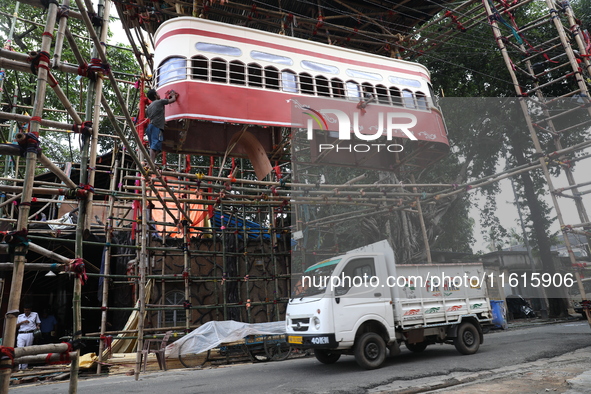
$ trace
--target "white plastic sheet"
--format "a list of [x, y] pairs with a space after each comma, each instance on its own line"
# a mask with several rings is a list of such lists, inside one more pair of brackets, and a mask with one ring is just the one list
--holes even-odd
[[214, 348], [222, 343], [238, 341], [249, 335], [274, 335], [286, 333], [286, 325], [285, 321], [265, 323], [257, 323], [251, 324], [232, 321], [210, 321], [201, 326], [182, 338], [167, 346], [165, 351], [166, 357], [176, 357], [180, 354], [198, 354]]

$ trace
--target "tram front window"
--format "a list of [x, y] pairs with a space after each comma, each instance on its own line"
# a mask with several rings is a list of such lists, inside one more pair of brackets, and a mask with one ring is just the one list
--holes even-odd
[[158, 87], [172, 81], [181, 80], [185, 79], [187, 74], [186, 67], [186, 59], [179, 57], [175, 57], [166, 59], [162, 62], [158, 70]]

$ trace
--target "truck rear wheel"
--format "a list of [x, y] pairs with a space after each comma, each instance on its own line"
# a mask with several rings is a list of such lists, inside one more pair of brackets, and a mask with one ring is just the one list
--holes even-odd
[[370, 332], [362, 335], [356, 342], [354, 351], [356, 362], [362, 367], [366, 369], [375, 369], [380, 367], [384, 362], [386, 354], [386, 346], [382, 337], [376, 333]]
[[468, 322], [465, 322], [460, 324], [457, 332], [457, 336], [454, 340], [454, 345], [459, 352], [465, 355], [473, 354], [477, 352], [479, 348], [480, 344], [480, 336], [477, 328], [473, 324]]
[[340, 359], [341, 355], [341, 353], [333, 350], [321, 349], [314, 349], [314, 354], [318, 361], [319, 361], [324, 364], [331, 364], [335, 363]]

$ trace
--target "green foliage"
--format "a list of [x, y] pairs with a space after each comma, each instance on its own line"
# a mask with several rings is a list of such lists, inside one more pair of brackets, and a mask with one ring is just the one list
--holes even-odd
[[[18, 19], [15, 23], [13, 41], [7, 42], [8, 35], [12, 26], [12, 14], [15, 10], [16, 1], [0, 0], [0, 5], [9, 15], [0, 15], [0, 40], [17, 52], [26, 53], [39, 50], [46, 17], [46, 13], [43, 9], [23, 4], [18, 9]], [[4, 85], [4, 101], [16, 94], [16, 113], [31, 115], [37, 89], [37, 77], [33, 74], [7, 70]], [[80, 160], [80, 136], [60, 131], [47, 131], [42, 128], [40, 133], [41, 143], [46, 155], [55, 162], [76, 161]], [[83, 121], [90, 120], [93, 108], [87, 104], [87, 97], [93, 83], [89, 79], [51, 69], [51, 72], [72, 105], [79, 114]], [[116, 74], [116, 78], [133, 82], [137, 79], [135, 75], [139, 74], [135, 59], [131, 51], [109, 46], [106, 50], [111, 68]], [[73, 124], [73, 120], [64, 110], [64, 105], [48, 85], [45, 97], [43, 119]], [[76, 39], [77, 45], [86, 63], [92, 56], [92, 43], [82, 22], [73, 18], [68, 18], [68, 27]], [[105, 78], [104, 94], [116, 116], [122, 116], [123, 113], [109, 84], [108, 78]], [[78, 63], [67, 40], [65, 39], [61, 59], [64, 63], [77, 67]], [[103, 153], [112, 149], [115, 139], [99, 137], [99, 152]], [[114, 134], [108, 117], [103, 117], [99, 130], [99, 134]], [[137, 90], [132, 87], [129, 91], [129, 108], [137, 108]], [[119, 87], [126, 95], [129, 84], [120, 83]], [[55, 48], [55, 38], [51, 50], [51, 56]], [[4, 140], [8, 137], [4, 131]], [[53, 31], [54, 37], [58, 31]], [[130, 110], [133, 114], [136, 110]]]

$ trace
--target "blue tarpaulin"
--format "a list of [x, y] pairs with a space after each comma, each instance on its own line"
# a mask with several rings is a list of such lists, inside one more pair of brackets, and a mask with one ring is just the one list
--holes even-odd
[[[214, 216], [211, 221], [212, 222], [212, 226], [219, 230], [223, 227], [228, 231], [238, 231], [238, 236], [241, 240], [245, 231], [249, 239], [257, 239], [262, 235], [264, 239], [270, 239], [269, 227], [264, 227], [253, 221], [243, 219], [235, 216], [236, 215], [215, 211]], [[275, 236], [279, 239], [279, 234]]]

